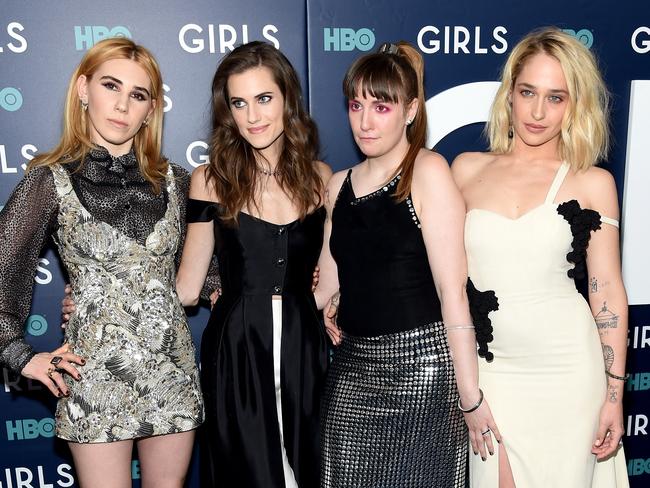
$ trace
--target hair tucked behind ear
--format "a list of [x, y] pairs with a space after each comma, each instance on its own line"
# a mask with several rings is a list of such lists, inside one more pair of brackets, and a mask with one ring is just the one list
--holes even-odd
[[405, 41], [401, 41], [395, 45], [397, 49], [392, 52], [382, 52], [365, 55], [354, 62], [347, 72], [343, 82], [343, 92], [348, 99], [352, 99], [360, 94], [364, 96], [368, 94], [375, 98], [395, 103], [401, 102], [406, 109], [413, 100], [418, 100], [418, 110], [411, 124], [407, 127], [406, 132], [409, 148], [397, 170], [401, 175], [396, 192], [396, 198], [400, 201], [406, 199], [410, 192], [415, 160], [420, 150], [426, 143], [427, 122], [423, 82], [424, 74], [424, 64], [422, 56], [415, 48]]
[[513, 139], [508, 137], [508, 132], [512, 122], [512, 113], [509, 98], [517, 79], [525, 64], [532, 56], [542, 53], [554, 58], [560, 63], [566, 80], [569, 93], [569, 103], [562, 124], [559, 145], [559, 156], [577, 170], [586, 169], [606, 157], [609, 146], [609, 97], [607, 89], [599, 71], [595, 57], [585, 46], [571, 36], [554, 27], [546, 27], [529, 33], [514, 47], [503, 68], [501, 83], [494, 100], [486, 130], [490, 143], [490, 150], [497, 153], [511, 152]]
[[59, 144], [50, 152], [38, 155], [30, 163], [29, 168], [76, 161], [83, 163], [85, 157], [94, 144], [91, 139], [88, 113], [82, 110], [77, 92], [77, 81], [80, 76], [86, 76], [89, 81], [102, 63], [113, 59], [128, 59], [137, 63], [147, 74], [151, 83], [151, 98], [157, 102], [155, 107], [148, 119], [148, 124], [142, 127], [134, 136], [133, 147], [142, 175], [152, 184], [154, 191], [159, 192], [161, 183], [166, 175], [168, 163], [161, 155], [162, 127], [163, 121], [162, 78], [159, 66], [150, 51], [127, 38], [118, 37], [102, 40], [89, 49], [72, 75], [68, 86], [64, 110], [63, 133]]

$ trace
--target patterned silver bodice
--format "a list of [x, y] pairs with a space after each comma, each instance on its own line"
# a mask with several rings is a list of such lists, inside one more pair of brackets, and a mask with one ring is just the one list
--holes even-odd
[[190, 430], [202, 422], [203, 410], [195, 359], [195, 352], [183, 309], [175, 292], [175, 255], [182, 235], [178, 201], [171, 165], [167, 177], [167, 192], [169, 199], [165, 213], [142, 243], [89, 213], [78, 199], [66, 170], [55, 164], [52, 169], [59, 201], [58, 228], [55, 237], [59, 253], [69, 273], [76, 309], [66, 328], [66, 341], [71, 344], [73, 351], [86, 359], [86, 365], [80, 368], [83, 379], [78, 383], [66, 376], [72, 395], [59, 401], [57, 409], [57, 436], [78, 442], [103, 442]]

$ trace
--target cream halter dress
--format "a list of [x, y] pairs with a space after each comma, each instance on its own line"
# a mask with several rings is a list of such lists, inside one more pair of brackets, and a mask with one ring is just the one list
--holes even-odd
[[[600, 409], [605, 399], [607, 385], [599, 335], [589, 305], [576, 289], [573, 278], [584, 276], [586, 250], [589, 235], [603, 224], [618, 225], [616, 221], [601, 216], [595, 211], [581, 208], [576, 200], [557, 204], [554, 200], [570, 167], [567, 163], [562, 163], [543, 203], [515, 220], [488, 210], [474, 208], [467, 213], [465, 228], [465, 240], [469, 274], [478, 290], [494, 290], [498, 300], [498, 310], [490, 312], [493, 340], [488, 347], [495, 358], [490, 362], [479, 359], [479, 382], [501, 433], [517, 488], [608, 488], [629, 486], [622, 447], [614, 458], [597, 463], [591, 449], [597, 429]], [[470, 476], [472, 488], [498, 488], [498, 450], [484, 462], [470, 452]]]

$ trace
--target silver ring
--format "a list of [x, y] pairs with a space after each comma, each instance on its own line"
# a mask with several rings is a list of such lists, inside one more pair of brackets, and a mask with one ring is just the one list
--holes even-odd
[[483, 436], [488, 435], [491, 431], [492, 430], [488, 427], [484, 432], [481, 432], [482, 437]]
[[51, 364], [55, 366], [56, 366], [64, 359], [60, 356], [54, 356], [50, 361]]

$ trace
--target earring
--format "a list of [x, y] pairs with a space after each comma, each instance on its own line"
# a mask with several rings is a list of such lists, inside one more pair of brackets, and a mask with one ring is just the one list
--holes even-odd
[[510, 126], [508, 132], [508, 138], [511, 139], [514, 137], [514, 133], [513, 128], [514, 127]]
[[409, 126], [410, 126], [412, 122], [412, 118], [411, 120], [410, 118], [406, 120], [406, 125]]
[[142, 125], [146, 127], [147, 125], [148, 127], [148, 119], [145, 119], [142, 123]]
[[80, 99], [81, 105], [83, 111], [87, 111], [88, 107], [88, 102], [82, 99]]

